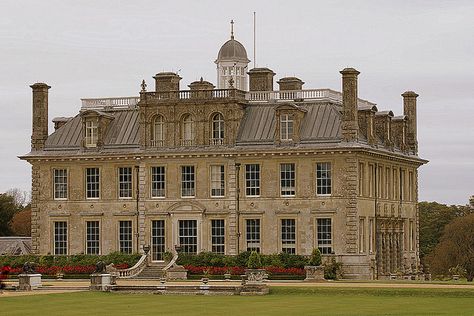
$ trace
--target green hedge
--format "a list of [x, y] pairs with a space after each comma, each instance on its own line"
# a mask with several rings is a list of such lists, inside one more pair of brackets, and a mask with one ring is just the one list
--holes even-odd
[[[181, 253], [178, 258], [178, 264], [182, 265], [203, 266], [226, 267], [246, 267], [251, 252], [245, 251], [236, 256], [224, 255], [208, 252], [202, 252], [196, 255], [185, 254]], [[285, 268], [302, 268], [308, 264], [308, 258], [304, 256], [281, 253], [279, 254], [266, 255], [260, 254], [260, 259], [263, 266], [271, 266]]]
[[38, 256], [33, 255], [11, 256], [6, 256], [4, 255], [0, 256], [0, 266], [9, 266], [15, 268], [22, 267], [25, 262], [34, 262], [39, 265], [47, 267], [56, 266], [83, 266], [94, 265], [99, 261], [103, 261], [107, 264], [113, 263], [116, 264], [129, 264], [127, 265], [132, 266], [138, 261], [141, 256], [140, 254], [124, 254], [119, 252], [115, 252], [107, 255], [79, 255], [57, 256], [50, 255]]

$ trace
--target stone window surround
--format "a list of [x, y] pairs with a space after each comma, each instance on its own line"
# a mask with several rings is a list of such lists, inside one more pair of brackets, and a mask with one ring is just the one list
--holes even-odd
[[[225, 198], [226, 194], [226, 190], [227, 186], [226, 181], [227, 180], [226, 173], [226, 167], [224, 163], [210, 163], [208, 168], [209, 172], [208, 177], [209, 181], [209, 196], [212, 198]], [[225, 192], [221, 195], [213, 195], [212, 193], [213, 187], [212, 182], [214, 181], [212, 178], [212, 168], [214, 167], [223, 167], [223, 171], [221, 171], [221, 176], [223, 176], [223, 184], [224, 186], [223, 190]], [[214, 180], [217, 181], [219, 180]]]
[[[53, 200], [61, 201], [68, 200], [69, 194], [69, 168], [65, 167], [57, 166], [51, 169], [52, 179], [52, 190]], [[57, 185], [56, 178], [56, 171], [60, 171], [58, 170], [63, 170], [67, 173], [65, 173], [65, 178], [66, 182], [65, 185], [66, 197], [56, 197], [56, 183]]]
[[[180, 190], [179, 190], [181, 199], [182, 198], [186, 198], [185, 199], [191, 198], [195, 198], [196, 196], [196, 172], [197, 168], [194, 164], [191, 164], [187, 165], [180, 165], [179, 168], [179, 182], [178, 180]], [[192, 173], [187, 173], [192, 176], [192, 181], [190, 177], [188, 180], [183, 180], [183, 175], [184, 168], [189, 168], [187, 167], [192, 167]], [[192, 188], [192, 194], [188, 195], [184, 195], [183, 192], [184, 187], [183, 186], [185, 183], [190, 184], [189, 188], [185, 188], [191, 190]]]
[[[121, 218], [121, 219], [117, 221], [117, 251], [122, 252], [123, 252], [122, 250], [130, 248], [130, 253], [133, 253], [134, 249], [135, 243], [134, 233], [136, 230], [134, 222], [135, 221], [130, 218]], [[121, 225], [122, 221], [123, 223], [128, 222], [130, 223], [129, 229], [130, 227], [130, 240], [127, 240], [123, 239], [124, 242], [130, 242], [130, 246], [124, 247], [122, 249], [122, 243], [121, 245], [122, 240], [122, 236]], [[125, 227], [123, 228], [127, 228], [129, 227]]]
[[282, 227], [282, 220], [286, 220], [290, 219], [295, 221], [295, 238], [294, 242], [295, 254], [299, 254], [298, 247], [298, 218], [296, 215], [286, 214], [280, 214], [276, 216], [275, 217], [277, 221], [278, 230], [277, 235], [278, 233], [278, 243], [279, 247], [278, 247], [280, 252], [283, 252]]
[[[335, 167], [334, 161], [330, 160], [332, 159], [328, 159], [326, 160], [319, 160], [315, 162], [314, 167], [315, 172], [314, 174], [315, 192], [315, 196], [318, 197], [329, 197], [333, 195], [334, 193], [334, 178], [335, 180], [334, 173]], [[325, 178], [320, 178], [323, 179], [329, 179], [330, 181], [330, 186], [326, 185], [321, 188], [329, 188], [330, 193], [318, 193], [318, 176], [317, 174], [318, 164], [329, 164], [329, 168], [330, 176]]]
[[[327, 214], [322, 214], [314, 217], [314, 230], [313, 235], [314, 245], [313, 249], [318, 248], [319, 248], [318, 229], [318, 220], [323, 219], [330, 219], [331, 223], [331, 242], [330, 244], [326, 244], [325, 247], [330, 247], [331, 251], [331, 253], [335, 253], [334, 244], [334, 221], [333, 216], [331, 216]], [[323, 251], [320, 253], [324, 255]]]
[[[262, 231], [263, 224], [262, 226], [263, 220], [261, 216], [249, 216], [247, 217], [242, 218], [243, 224], [244, 232], [243, 236], [244, 240], [243, 246], [244, 244], [246, 246], [241, 249], [245, 249], [248, 251], [249, 248], [257, 248], [258, 246], [258, 252], [263, 253], [262, 235], [263, 229]], [[249, 234], [248, 229], [249, 220], [258, 220], [258, 234], [259, 236], [258, 243], [252, 243], [255, 244], [259, 244], [255, 247], [249, 247], [249, 243], [248, 234]]]
[[[245, 197], [249, 197], [253, 198], [262, 196], [261, 195], [261, 177], [262, 171], [261, 164], [259, 163], [245, 163], [244, 166], [242, 174], [243, 174], [243, 181]], [[258, 171], [256, 170], [251, 170], [247, 171], [247, 166], [258, 166]], [[248, 183], [252, 181], [254, 181], [259, 184], [254, 186], [249, 186]], [[256, 174], [255, 178], [248, 178], [248, 174]], [[254, 190], [254, 191], [259, 194], [251, 194], [252, 190]]]
[[[51, 254], [56, 255], [68, 255], [69, 253], [69, 244], [70, 236], [69, 221], [67, 218], [61, 217], [50, 217], [50, 230], [52, 238], [51, 239]], [[59, 222], [66, 223], [66, 246], [65, 253], [63, 254], [56, 254], [56, 232], [55, 234], [56, 223], [61, 223]]]
[[[101, 198], [102, 180], [102, 175], [101, 177], [102, 172], [101, 167], [93, 166], [86, 166], [83, 168], [84, 180], [84, 195], [86, 200], [98, 200]], [[88, 193], [87, 184], [88, 184], [87, 177], [87, 170], [90, 169], [98, 169], [98, 176], [99, 178], [98, 183], [97, 181], [99, 187], [98, 192], [98, 197], [88, 197]]]
[[[226, 125], [224, 116], [222, 112], [218, 111], [216, 111], [211, 114], [209, 122], [210, 122], [210, 144], [213, 145], [222, 145], [225, 143], [226, 131]], [[215, 123], [217, 123], [218, 127], [216, 131], [214, 124]], [[217, 132], [218, 136], [216, 137], [215, 138]]]
[[[160, 113], [153, 115], [151, 122], [152, 122], [151, 127], [151, 143], [153, 147], [160, 147], [164, 146], [166, 135], [165, 136], [166, 130], [165, 126], [166, 124], [166, 120], [164, 116]], [[160, 129], [161, 129], [159, 137], [157, 137], [157, 125], [159, 125]], [[161, 121], [157, 120], [161, 119]]]
[[[166, 164], [159, 164], [155, 165], [151, 165], [149, 168], [150, 189], [150, 198], [155, 199], [165, 199], [167, 196], [167, 187], [168, 189], [167, 180], [168, 180], [167, 173], [167, 169], [168, 169]], [[153, 191], [153, 168], [160, 168], [160, 167], [164, 168], [164, 174], [163, 172], [164, 180], [164, 192], [163, 196], [154, 196]]]
[[[94, 218], [86, 218], [88, 219], [84, 219], [84, 225], [83, 223], [84, 231], [84, 239], [83, 237], [84, 243], [84, 254], [90, 254], [99, 255], [101, 254], [102, 246], [102, 224], [100, 219]], [[87, 250], [89, 249], [88, 244], [88, 237], [89, 233], [87, 227], [88, 223], [92, 223], [90, 222], [97, 222], [98, 224], [98, 235], [97, 233], [98, 239], [98, 245], [97, 250], [98, 248], [98, 253], [91, 253]]]
[[[210, 236], [209, 244], [210, 246], [208, 250], [212, 252], [214, 252], [214, 247], [223, 247], [223, 252], [215, 252], [217, 253], [226, 254], [226, 250], [227, 248], [226, 246], [227, 236], [226, 222], [225, 218], [217, 217], [215, 218], [209, 218], [209, 225], [210, 231], [209, 238]], [[223, 226], [218, 228], [224, 229], [223, 230], [223, 235], [216, 235], [218, 236], [213, 235], [213, 225], [212, 225], [214, 221], [221, 221], [223, 222]], [[213, 243], [213, 238], [223, 238], [223, 244], [220, 243], [218, 244]]]
[[[297, 179], [297, 164], [293, 162], [280, 162], [279, 165], [279, 181], [280, 197], [288, 198], [289, 197], [296, 197]], [[282, 166], [285, 165], [293, 165], [293, 172], [292, 170], [293, 175], [293, 179], [289, 179], [289, 180], [294, 182], [293, 190], [293, 194], [282, 194], [283, 192], [282, 179]]]

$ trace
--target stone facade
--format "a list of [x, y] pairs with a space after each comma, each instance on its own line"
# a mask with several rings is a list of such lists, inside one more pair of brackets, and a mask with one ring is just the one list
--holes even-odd
[[[295, 94], [280, 94], [280, 100], [271, 98], [274, 72], [268, 69], [249, 70], [250, 93], [233, 88], [214, 90], [212, 84], [203, 80], [190, 84], [191, 91], [180, 91], [180, 77], [171, 73], [156, 74], [155, 92], [141, 91], [138, 104], [105, 104], [100, 100], [83, 108], [78, 116], [67, 120], [50, 136], [47, 132], [47, 84], [33, 85], [33, 116], [38, 125], [33, 128], [32, 151], [21, 158], [32, 163], [32, 250], [38, 254], [110, 253], [117, 250], [142, 252], [144, 246], [150, 245], [156, 261], [162, 259], [161, 254], [179, 244], [190, 252], [216, 251], [231, 255], [256, 247], [263, 253], [291, 252], [309, 256], [315, 247], [324, 247], [323, 258], [335, 257], [343, 263], [344, 277], [364, 279], [383, 278], [394, 272], [416, 269], [419, 264], [417, 190], [417, 168], [427, 162], [417, 157], [416, 124], [416, 93], [404, 92], [404, 117], [395, 122], [393, 115], [378, 115], [376, 106], [357, 97], [357, 70], [350, 68], [342, 71], [342, 93], [323, 90], [307, 98], [304, 90], [288, 90], [303, 87], [299, 78], [280, 79], [281, 89]], [[99, 173], [95, 179], [89, 172]], [[340, 97], [339, 101], [327, 93]], [[156, 173], [163, 171], [163, 179]], [[281, 177], [290, 177], [289, 182]]]

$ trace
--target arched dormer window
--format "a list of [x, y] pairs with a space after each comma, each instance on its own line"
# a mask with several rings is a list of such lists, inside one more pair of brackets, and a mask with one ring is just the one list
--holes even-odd
[[162, 147], [164, 144], [164, 119], [162, 115], [158, 115], [153, 119], [152, 136], [151, 145], [154, 147]]
[[222, 114], [220, 113], [216, 113], [216, 114], [212, 116], [212, 132], [211, 145], [222, 145], [224, 141], [224, 119]]
[[289, 114], [284, 114], [280, 115], [280, 137], [281, 141], [289, 141], [293, 140], [293, 128], [294, 122], [293, 115]]
[[88, 118], [85, 122], [85, 147], [95, 147], [97, 146], [98, 136], [98, 123], [96, 118]]
[[192, 116], [189, 114], [185, 114], [182, 119], [181, 136], [181, 145], [184, 146], [192, 146], [194, 141], [194, 124]]

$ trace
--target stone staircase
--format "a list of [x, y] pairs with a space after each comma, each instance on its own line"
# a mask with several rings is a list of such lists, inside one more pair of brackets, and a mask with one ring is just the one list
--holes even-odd
[[135, 279], [159, 279], [163, 276], [163, 272], [162, 269], [166, 266], [165, 263], [149, 263], [139, 274], [133, 277]]

